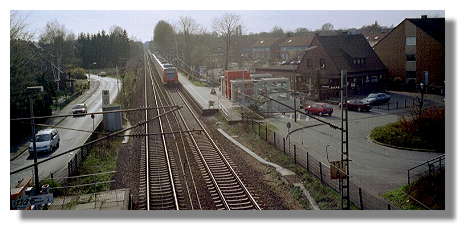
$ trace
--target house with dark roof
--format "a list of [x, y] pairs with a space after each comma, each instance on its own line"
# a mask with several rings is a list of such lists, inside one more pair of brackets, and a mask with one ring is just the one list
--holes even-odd
[[308, 48], [312, 40], [313, 36], [313, 34], [304, 34], [302, 35], [296, 35], [284, 38], [279, 44], [280, 54], [280, 56], [283, 61], [300, 60], [301, 56], [303, 55], [303, 51]]
[[411, 89], [416, 89], [418, 84], [423, 83], [427, 90], [434, 90], [440, 93], [444, 91], [445, 71], [445, 18], [428, 18], [425, 14], [420, 18], [408, 18], [404, 20], [398, 25], [374, 46], [374, 50], [389, 70], [388, 77], [393, 81]]
[[339, 96], [338, 88], [340, 84], [340, 76], [341, 70], [347, 71], [348, 85], [349, 94], [366, 94], [380, 88], [379, 82], [386, 74], [387, 70], [385, 66], [381, 61], [362, 34], [358, 34], [342, 33], [343, 34], [325, 36], [317, 35], [314, 36], [309, 46], [304, 52], [301, 62], [297, 68], [295, 80], [293, 84], [294, 89], [310, 94], [310, 97], [315, 100], [323, 100]]
[[252, 57], [255, 59], [267, 60], [268, 61], [279, 60], [279, 42], [284, 38], [271, 37], [273, 38], [263, 38], [256, 41], [252, 46]]

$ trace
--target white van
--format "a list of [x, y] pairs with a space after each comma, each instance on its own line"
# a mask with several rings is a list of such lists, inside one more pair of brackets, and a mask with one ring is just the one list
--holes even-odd
[[[59, 147], [60, 139], [57, 129], [46, 129], [38, 132], [35, 137], [36, 137], [36, 149], [37, 153], [44, 152], [52, 152]], [[33, 146], [33, 142], [31, 141], [29, 145], [29, 154], [33, 154], [34, 150]]]

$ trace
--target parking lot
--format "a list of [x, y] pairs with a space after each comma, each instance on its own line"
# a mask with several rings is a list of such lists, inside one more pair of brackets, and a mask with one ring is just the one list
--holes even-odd
[[[368, 137], [372, 129], [399, 120], [403, 115], [407, 114], [408, 110], [404, 108], [392, 108], [389, 110], [382, 107], [375, 107], [369, 112], [363, 112], [349, 111], [349, 150], [351, 162], [351, 172], [352, 178], [357, 184], [361, 185], [369, 192], [378, 196], [388, 191], [401, 186], [407, 183], [407, 169], [432, 158], [438, 155], [438, 153], [410, 151], [392, 148], [373, 143]], [[291, 135], [290, 142], [310, 152], [313, 157], [320, 161], [327, 163], [326, 154], [327, 145], [328, 149], [329, 160], [338, 160], [340, 157], [340, 151], [341, 147], [340, 142], [340, 131], [327, 125], [320, 125], [315, 127], [305, 129], [298, 131]], [[267, 120], [275, 126], [277, 132], [284, 136], [290, 131], [299, 128], [320, 123], [313, 118], [302, 114], [298, 114], [297, 122], [294, 122], [294, 113], [272, 113], [272, 117]], [[341, 112], [339, 106], [333, 106], [334, 110], [332, 116], [315, 117], [333, 124], [339, 126], [341, 125]], [[408, 98], [401, 96], [394, 96], [391, 101], [399, 101]], [[425, 105], [435, 105], [430, 101], [426, 101]], [[291, 128], [287, 130], [287, 123], [291, 123]]]

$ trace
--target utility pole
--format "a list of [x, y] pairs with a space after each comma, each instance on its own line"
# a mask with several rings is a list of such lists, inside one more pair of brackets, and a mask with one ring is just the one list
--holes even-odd
[[116, 74], [117, 84], [118, 94], [119, 92], [119, 78], [118, 67], [116, 64]]
[[[347, 92], [348, 88], [347, 75], [347, 71], [341, 69], [341, 95], [340, 99], [341, 103], [341, 161], [341, 170], [346, 172], [341, 172], [339, 179], [339, 183], [341, 194], [341, 206], [343, 210], [350, 210], [350, 193], [349, 176], [349, 156], [348, 133], [348, 110], [346, 105], [348, 96]], [[342, 174], [346, 174], [344, 178]]]
[[33, 149], [34, 169], [34, 174], [35, 190], [35, 194], [39, 194], [40, 190], [39, 179], [38, 169], [37, 160], [37, 153], [36, 138], [35, 121], [34, 117], [33, 100], [32, 94], [34, 91], [38, 91], [42, 92], [44, 90], [42, 86], [36, 86], [34, 87], [27, 87], [26, 89], [29, 93], [30, 91], [29, 98], [30, 107], [31, 127], [32, 133]]
[[294, 85], [294, 97], [293, 95], [294, 101], [294, 122], [297, 122], [297, 111], [296, 96], [296, 78], [295, 73], [293, 77]]

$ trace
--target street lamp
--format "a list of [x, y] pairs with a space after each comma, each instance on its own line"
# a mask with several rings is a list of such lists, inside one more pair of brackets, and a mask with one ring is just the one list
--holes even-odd
[[36, 135], [34, 115], [33, 104], [33, 97], [34, 93], [41, 92], [45, 91], [44, 90], [43, 86], [34, 86], [30, 87], [27, 87], [26, 90], [29, 94], [30, 111], [31, 121], [32, 134], [33, 148], [34, 168], [35, 186], [35, 193], [38, 194], [40, 190], [39, 181], [38, 169], [37, 162], [37, 154], [36, 139], [35, 135]]
[[420, 86], [421, 97], [420, 102], [420, 113], [419, 111], [420, 116], [421, 116], [424, 104], [424, 83], [422, 82], [421, 81]]

